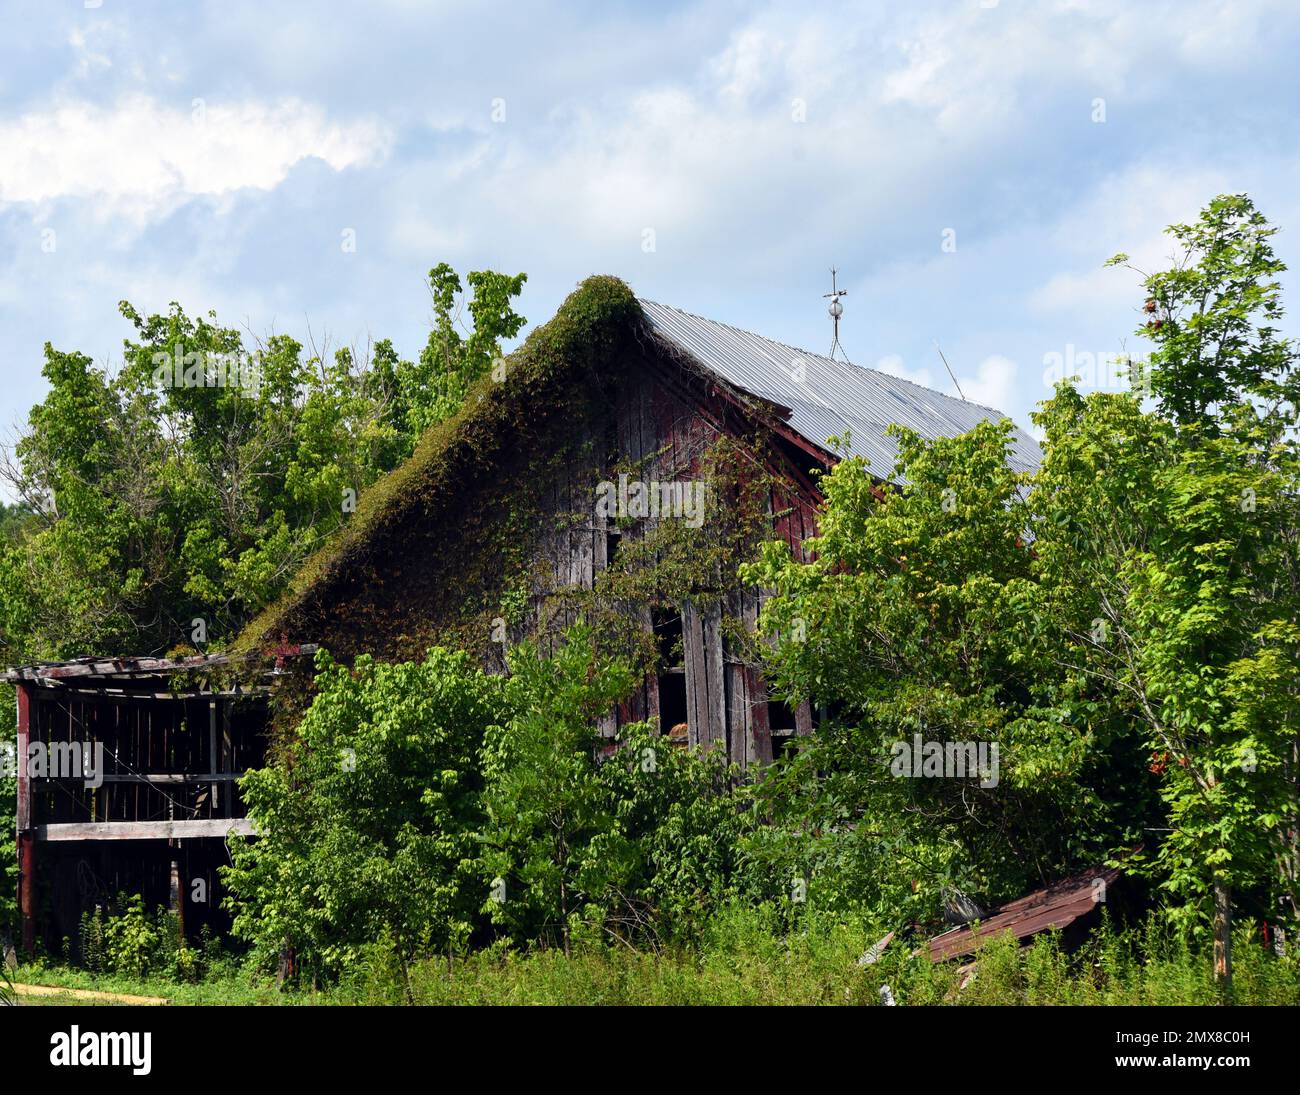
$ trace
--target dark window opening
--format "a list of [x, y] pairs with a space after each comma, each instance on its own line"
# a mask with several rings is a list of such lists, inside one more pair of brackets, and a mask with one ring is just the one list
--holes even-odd
[[825, 727], [842, 727], [851, 716], [851, 712], [841, 700], [832, 700], [828, 702], [813, 702], [812, 707], [812, 725], [814, 729]]
[[793, 756], [797, 748], [797, 735], [795, 714], [788, 704], [778, 699], [770, 699], [767, 704], [773, 754], [774, 760]]
[[653, 610], [652, 623], [658, 650], [660, 667], [658, 676], [660, 731], [675, 743], [685, 743], [688, 739], [686, 689], [682, 619], [680, 612], [669, 607]]
[[658, 678], [661, 733], [675, 740], [679, 739], [685, 742], [687, 735], [687, 713], [685, 676], [683, 672], [669, 671]]
[[790, 759], [797, 755], [799, 738], [792, 733], [784, 736], [772, 736], [773, 761]]
[[786, 702], [776, 699], [769, 699], [768, 703], [769, 721], [772, 733], [774, 737], [779, 734], [786, 734], [793, 735], [796, 731], [796, 719], [794, 713]]
[[652, 615], [654, 633], [657, 641], [661, 668], [684, 667], [683, 629], [681, 615], [675, 609], [655, 609]]

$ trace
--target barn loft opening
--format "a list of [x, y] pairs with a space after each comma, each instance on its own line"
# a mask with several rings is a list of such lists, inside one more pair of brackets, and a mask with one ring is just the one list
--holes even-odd
[[686, 741], [688, 717], [682, 619], [680, 611], [673, 608], [655, 609], [652, 617], [659, 655], [658, 690], [660, 733], [675, 740]]

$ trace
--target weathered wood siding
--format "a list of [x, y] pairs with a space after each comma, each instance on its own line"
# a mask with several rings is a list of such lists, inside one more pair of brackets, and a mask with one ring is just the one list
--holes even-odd
[[[555, 481], [542, 487], [547, 501], [539, 558], [545, 564], [533, 583], [536, 606], [529, 625], [540, 623], [541, 606], [558, 587], [593, 588], [597, 575], [609, 564], [610, 529], [596, 511], [596, 488], [603, 479], [614, 479], [613, 466], [638, 467], [637, 479], [662, 482], [688, 481], [698, 476], [700, 459], [727, 427], [699, 400], [667, 383], [659, 370], [649, 367], [635, 372], [610, 409], [610, 421], [574, 447], [580, 453], [557, 470]], [[700, 606], [687, 602], [681, 606], [688, 738], [691, 745], [721, 749], [740, 767], [766, 764], [774, 757], [767, 692], [759, 672], [728, 649], [722, 625], [724, 606], [715, 602]], [[797, 558], [805, 558], [804, 540], [816, 532], [816, 497], [805, 485], [791, 483], [787, 489], [774, 489], [768, 503], [775, 534], [789, 543]], [[602, 720], [601, 731], [610, 737], [622, 723], [660, 717], [659, 680], [651, 675], [619, 710]], [[759, 592], [737, 588], [725, 596], [725, 612], [754, 632], [761, 604]], [[650, 517], [618, 535], [624, 544], [651, 533], [658, 519]], [[798, 733], [811, 732], [811, 712], [805, 703], [796, 711]], [[654, 627], [650, 604], [634, 608], [645, 631]], [[572, 623], [575, 613], [567, 608], [550, 619], [555, 626]]]

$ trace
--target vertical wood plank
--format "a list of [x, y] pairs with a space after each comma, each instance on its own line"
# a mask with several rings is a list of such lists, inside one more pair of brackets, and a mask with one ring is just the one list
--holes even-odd
[[[232, 748], [231, 701], [224, 699], [221, 703], [221, 738], [221, 772], [231, 772], [236, 770], [233, 766]], [[235, 790], [233, 781], [225, 781], [226, 817], [234, 817], [233, 801]]]
[[726, 733], [728, 758], [730, 762], [739, 766], [742, 770], [748, 767], [748, 744], [749, 732], [747, 684], [744, 666], [736, 663], [727, 663], [724, 672], [726, 688]]
[[[218, 699], [209, 699], [208, 752], [208, 772], [215, 774], [219, 771], [218, 740]], [[208, 814], [213, 817], [218, 816], [217, 803], [219, 788], [219, 784], [215, 781], [209, 784], [209, 793]]]
[[692, 746], [697, 746], [708, 740], [707, 723], [708, 719], [707, 676], [705, 665], [703, 629], [700, 615], [693, 603], [685, 602], [682, 607], [683, 650], [685, 671], [688, 732], [688, 743]]
[[721, 624], [721, 605], [715, 603], [705, 611], [703, 621], [703, 649], [706, 665], [706, 700], [708, 748], [726, 747], [725, 713], [725, 685], [723, 677], [723, 658]]
[[757, 669], [747, 666], [749, 698], [751, 717], [751, 748], [750, 755], [751, 763], [764, 767], [773, 761], [773, 748], [766, 685]]

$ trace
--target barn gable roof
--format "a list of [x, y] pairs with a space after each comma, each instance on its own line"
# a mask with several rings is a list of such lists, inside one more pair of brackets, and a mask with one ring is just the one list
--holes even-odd
[[[898, 444], [886, 431], [892, 422], [909, 428], [928, 439], [963, 434], [984, 420], [1000, 420], [1006, 417], [997, 410], [949, 396], [896, 377], [797, 348], [668, 306], [643, 299], [639, 301], [650, 331], [683, 352], [729, 384], [786, 410], [786, 424], [812, 444], [825, 448], [828, 437], [850, 437], [849, 453], [867, 459], [874, 475], [893, 480]], [[1015, 471], [1032, 472], [1041, 461], [1041, 450], [1033, 438], [1017, 427], [1012, 434], [1009, 462]]]
[[[628, 348], [650, 343], [760, 404], [811, 445], [826, 451], [827, 437], [851, 432], [851, 451], [870, 460], [874, 475], [891, 476], [896, 448], [884, 430], [896, 421], [927, 437], [952, 436], [1000, 414], [871, 370], [848, 365], [635, 297], [625, 283], [614, 277], [596, 276], [584, 280], [548, 322], [536, 328], [508, 358], [505, 382], [480, 380], [457, 415], [429, 429], [406, 462], [363, 492], [351, 520], [295, 574], [286, 593], [249, 625], [235, 644], [235, 651], [255, 650], [293, 635], [317, 640], [326, 621], [337, 620], [339, 606], [364, 596], [367, 588], [382, 582], [389, 551], [408, 549], [413, 527], [433, 529], [456, 521], [462, 493], [498, 461], [539, 442], [548, 423], [564, 423], [573, 412], [572, 399], [605, 400]], [[1031, 438], [1015, 432], [1013, 463], [1019, 470], [1036, 466], [1038, 451]], [[792, 354], [806, 362], [806, 383], [800, 385], [781, 365]]]
[[613, 369], [642, 328], [639, 305], [628, 287], [618, 277], [592, 276], [583, 281], [548, 322], [534, 329], [507, 359], [504, 381], [483, 377], [470, 390], [459, 412], [425, 432], [409, 459], [362, 492], [350, 520], [294, 575], [286, 592], [248, 625], [235, 643], [236, 651], [259, 649], [291, 634], [323, 634], [327, 621], [338, 623], [339, 609], [383, 581], [383, 570], [392, 567], [391, 553], [411, 550], [412, 528], [464, 527], [464, 500], [474, 487], [500, 478], [493, 470], [538, 446], [548, 429], [563, 428], [575, 412], [574, 399], [603, 404], [608, 388], [618, 381]]

